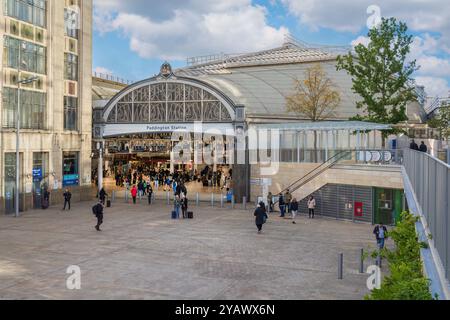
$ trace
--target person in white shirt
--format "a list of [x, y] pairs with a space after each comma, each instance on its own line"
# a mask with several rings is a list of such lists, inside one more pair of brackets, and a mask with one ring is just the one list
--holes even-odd
[[312, 196], [311, 196], [308, 202], [309, 216], [310, 219], [314, 219], [315, 215], [316, 201], [314, 197]]

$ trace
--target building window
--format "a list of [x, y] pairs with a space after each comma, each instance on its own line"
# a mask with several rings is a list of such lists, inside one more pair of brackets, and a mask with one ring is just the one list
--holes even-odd
[[76, 131], [77, 129], [78, 107], [78, 98], [65, 96], [64, 99], [64, 128], [65, 130]]
[[78, 186], [79, 184], [79, 153], [77, 152], [64, 152], [63, 155], [63, 187], [74, 186]]
[[69, 53], [65, 53], [65, 79], [67, 80], [78, 81], [78, 56]]
[[[24, 71], [42, 74], [46, 74], [46, 48], [29, 42], [7, 36], [5, 37], [4, 52], [4, 60], [6, 64], [6, 67], [17, 69]], [[21, 56], [21, 62], [19, 66], [19, 49]]]
[[69, 8], [65, 8], [64, 10], [65, 30], [65, 35], [72, 38], [78, 39], [79, 35], [79, 31], [78, 33], [80, 23], [79, 20], [79, 14], [78, 12], [74, 10]]
[[6, 0], [6, 15], [25, 22], [44, 28], [46, 27], [46, 12], [47, 0]]
[[[23, 129], [46, 130], [46, 93], [37, 92], [26, 90], [21, 90], [21, 128]], [[18, 93], [17, 89], [5, 87], [3, 89], [3, 128], [16, 128], [16, 116]]]

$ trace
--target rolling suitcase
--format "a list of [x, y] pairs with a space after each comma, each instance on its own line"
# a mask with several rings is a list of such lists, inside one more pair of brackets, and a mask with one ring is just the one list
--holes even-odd
[[188, 215], [188, 219], [193, 219], [194, 217], [194, 216], [193, 212], [188, 212], [187, 215]]
[[171, 215], [173, 220], [176, 220], [177, 219], [177, 215], [176, 211], [172, 211], [172, 214]]
[[107, 208], [111, 208], [111, 200], [107, 200]]

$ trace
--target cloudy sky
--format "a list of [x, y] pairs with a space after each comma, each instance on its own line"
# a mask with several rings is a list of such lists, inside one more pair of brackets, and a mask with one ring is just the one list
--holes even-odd
[[368, 24], [378, 15], [377, 7], [384, 18], [394, 16], [407, 23], [415, 38], [410, 59], [416, 59], [421, 68], [415, 76], [418, 84], [425, 86], [430, 96], [447, 96], [450, 89], [450, 4], [448, 0], [239, 0], [94, 0], [94, 71], [113, 74], [131, 80], [140, 80], [158, 73], [159, 67], [166, 60], [176, 67], [184, 66], [187, 57], [206, 55], [220, 53], [242, 53], [277, 47], [283, 43], [286, 33], [309, 43], [333, 45], [348, 45], [366, 41]]

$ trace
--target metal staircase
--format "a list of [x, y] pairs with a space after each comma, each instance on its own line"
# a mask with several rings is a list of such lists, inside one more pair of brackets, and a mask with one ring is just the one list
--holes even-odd
[[[347, 150], [339, 152], [311, 171], [301, 178], [294, 182], [279, 193], [285, 194], [288, 190], [293, 193], [301, 188], [328, 170], [333, 167], [342, 160], [352, 155], [352, 151]], [[277, 201], [275, 204], [279, 202]]]

